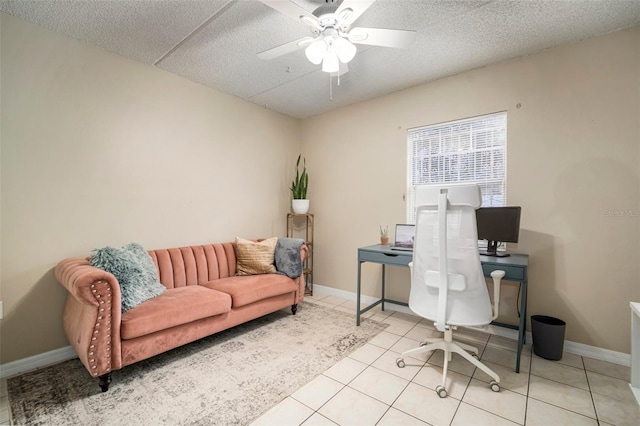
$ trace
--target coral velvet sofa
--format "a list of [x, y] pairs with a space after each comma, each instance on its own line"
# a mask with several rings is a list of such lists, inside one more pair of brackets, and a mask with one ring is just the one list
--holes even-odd
[[[282, 274], [271, 273], [258, 275], [236, 276], [236, 243], [215, 244], [148, 251], [157, 269], [160, 281], [168, 289], [160, 295], [122, 313], [120, 285], [114, 275], [92, 266], [87, 258], [76, 257], [63, 260], [55, 268], [55, 277], [69, 291], [63, 316], [63, 325], [67, 338], [91, 376], [98, 377], [102, 392], [107, 391], [111, 380], [111, 372], [177, 347], [289, 306], [295, 316], [297, 304], [303, 300], [305, 285], [303, 276], [292, 278]], [[307, 248], [303, 243], [300, 248], [301, 262], [307, 257]]]

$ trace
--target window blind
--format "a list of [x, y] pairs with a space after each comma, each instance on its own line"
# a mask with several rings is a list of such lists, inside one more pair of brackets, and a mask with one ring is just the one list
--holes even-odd
[[480, 186], [482, 193], [482, 206], [504, 206], [506, 202], [506, 136], [507, 115], [505, 111], [476, 117], [414, 128], [408, 130], [407, 203], [407, 223], [415, 223], [415, 197], [416, 189], [424, 185], [434, 185], [446, 183], [475, 183]]

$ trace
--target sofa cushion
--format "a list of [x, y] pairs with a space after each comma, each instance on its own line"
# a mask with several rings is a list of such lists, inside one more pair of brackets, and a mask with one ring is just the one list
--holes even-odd
[[133, 242], [120, 248], [108, 247], [92, 250], [90, 260], [91, 265], [101, 269], [114, 275], [118, 281], [121, 291], [121, 309], [123, 313], [146, 301], [163, 293], [166, 289], [159, 281], [156, 268], [151, 258], [141, 245]]
[[232, 307], [235, 308], [243, 306], [271, 297], [294, 292], [298, 289], [295, 281], [283, 275], [277, 274], [264, 274], [262, 275], [238, 276], [215, 280], [201, 285], [201, 286], [220, 291], [230, 295], [232, 300]]
[[249, 275], [275, 273], [274, 257], [275, 247], [278, 239], [275, 237], [256, 242], [236, 237], [235, 241], [236, 245], [236, 254], [237, 260], [236, 275], [240, 276]]
[[195, 285], [169, 289], [159, 296], [149, 300], [122, 314], [121, 323], [121, 339], [131, 339], [201, 319], [229, 312], [231, 305], [231, 297], [227, 294], [207, 288]]

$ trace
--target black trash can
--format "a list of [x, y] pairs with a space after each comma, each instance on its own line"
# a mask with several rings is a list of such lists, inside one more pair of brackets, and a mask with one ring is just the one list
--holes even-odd
[[556, 361], [562, 359], [566, 323], [562, 320], [553, 317], [541, 315], [531, 315], [531, 321], [533, 344], [533, 349], [535, 354], [543, 358]]

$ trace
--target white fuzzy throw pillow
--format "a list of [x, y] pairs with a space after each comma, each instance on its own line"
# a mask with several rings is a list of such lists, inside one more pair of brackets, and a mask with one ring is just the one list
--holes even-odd
[[147, 300], [162, 294], [166, 289], [159, 281], [157, 270], [151, 258], [142, 246], [136, 243], [131, 243], [121, 248], [107, 247], [92, 250], [90, 258], [91, 265], [114, 275], [118, 281], [121, 289], [122, 313], [135, 307]]

